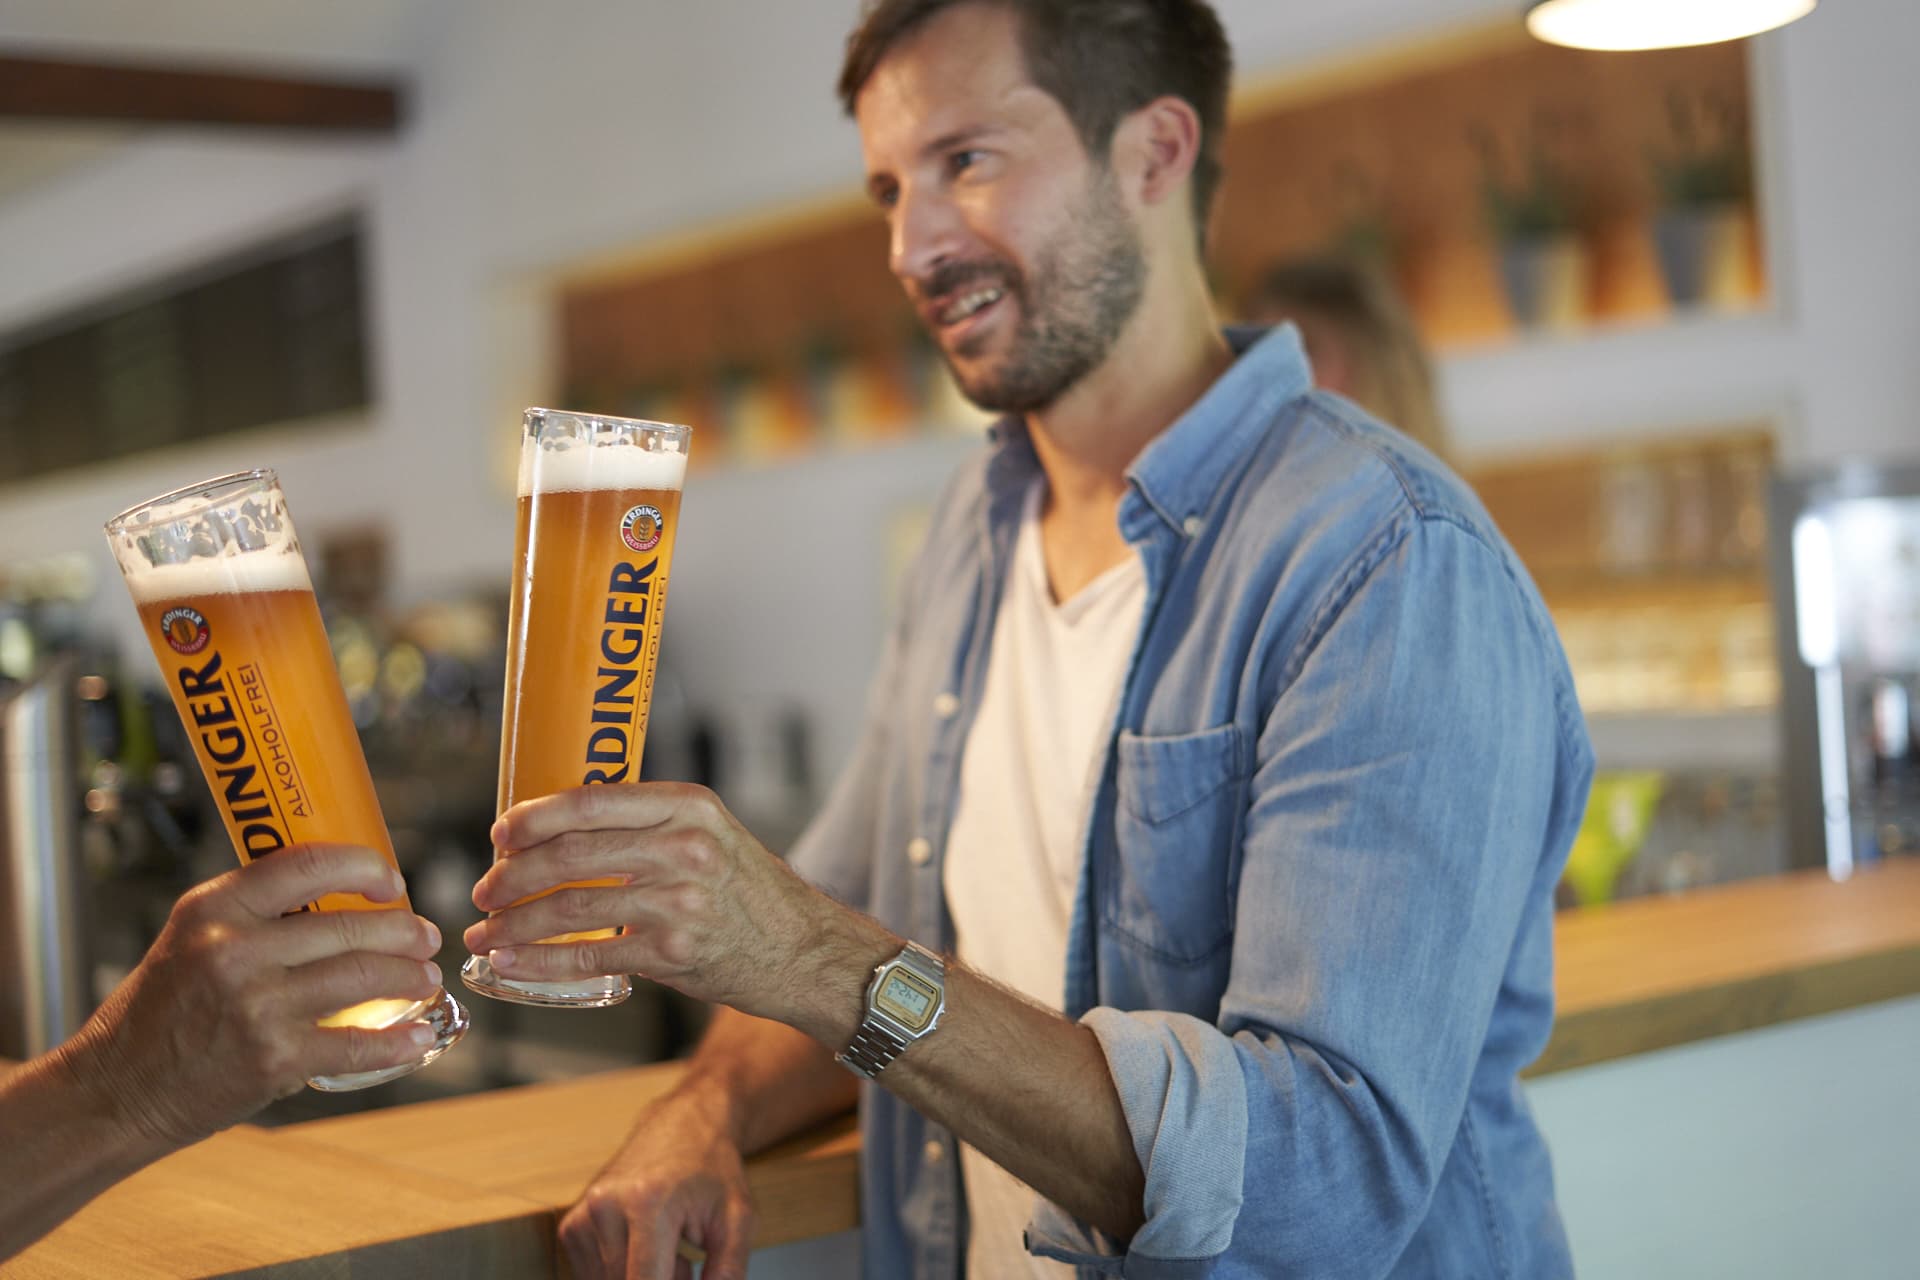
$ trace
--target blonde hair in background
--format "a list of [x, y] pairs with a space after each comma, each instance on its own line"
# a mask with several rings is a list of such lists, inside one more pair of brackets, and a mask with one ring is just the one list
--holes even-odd
[[1312, 361], [1344, 365], [1346, 386], [1333, 386], [1378, 418], [1400, 430], [1443, 459], [1449, 456], [1448, 434], [1436, 400], [1432, 366], [1411, 313], [1384, 272], [1364, 262], [1337, 256], [1305, 256], [1281, 261], [1269, 269], [1243, 309], [1249, 323], [1295, 322], [1300, 328]]

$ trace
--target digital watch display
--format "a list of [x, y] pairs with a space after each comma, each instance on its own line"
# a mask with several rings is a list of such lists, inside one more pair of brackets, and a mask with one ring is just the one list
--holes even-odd
[[944, 1009], [944, 964], [938, 955], [911, 942], [899, 955], [877, 967], [867, 989], [864, 1017], [849, 1046], [835, 1059], [862, 1078], [873, 1078], [912, 1043], [933, 1031]]

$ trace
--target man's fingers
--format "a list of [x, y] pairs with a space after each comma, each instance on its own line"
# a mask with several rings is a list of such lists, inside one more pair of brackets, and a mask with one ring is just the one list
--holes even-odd
[[644, 847], [638, 843], [625, 843], [606, 838], [558, 838], [496, 860], [475, 886], [472, 896], [475, 906], [486, 912], [503, 909], [565, 884], [593, 881], [629, 882], [638, 878], [636, 864], [644, 859]]
[[593, 1215], [585, 1205], [577, 1205], [563, 1217], [560, 1227], [559, 1237], [577, 1280], [591, 1280], [609, 1274], [607, 1267], [607, 1261]]
[[682, 1213], [676, 1205], [656, 1217], [653, 1230], [644, 1240], [635, 1232], [629, 1255], [628, 1268], [630, 1280], [641, 1276], [646, 1280], [673, 1280], [682, 1261], [681, 1249], [683, 1244], [684, 1222]]
[[354, 1028], [318, 1028], [313, 1033], [313, 1049], [305, 1055], [307, 1077], [352, 1075], [416, 1062], [433, 1042], [434, 1032], [425, 1022], [411, 1022], [377, 1031]]
[[302, 913], [277, 920], [263, 929], [267, 957], [290, 969], [332, 955], [361, 951], [406, 957], [420, 961], [432, 959], [442, 943], [434, 924], [401, 908], [366, 911], [335, 911]]
[[369, 1000], [382, 999], [420, 1000], [430, 996], [443, 980], [437, 964], [368, 952], [351, 952], [316, 960], [291, 970], [280, 984], [277, 998], [284, 1009], [317, 1021]]
[[628, 1259], [630, 1244], [630, 1226], [625, 1207], [618, 1195], [610, 1192], [589, 1192], [592, 1199], [587, 1207], [597, 1245], [601, 1273], [612, 1280], [624, 1280], [628, 1273]]
[[463, 936], [470, 950], [476, 953], [497, 948], [537, 943], [544, 939], [617, 927], [658, 914], [644, 892], [624, 887], [601, 887], [564, 889], [522, 905], [505, 909], [468, 928]]
[[261, 858], [213, 882], [243, 910], [258, 919], [274, 919], [330, 893], [357, 893], [377, 902], [393, 902], [405, 893], [404, 881], [393, 865], [378, 851], [354, 846], [316, 843], [292, 846]]
[[502, 976], [525, 981], [548, 982], [571, 981], [614, 974], [636, 973], [629, 951], [631, 944], [619, 939], [607, 939], [595, 942], [541, 944], [535, 943], [475, 953], [487, 955], [494, 970]]
[[731, 1199], [722, 1207], [718, 1231], [707, 1240], [707, 1253], [701, 1280], [746, 1280], [755, 1213], [746, 1199]]
[[621, 830], [639, 831], [664, 826], [682, 818], [698, 821], [724, 812], [716, 797], [704, 788], [680, 783], [605, 784], [578, 787], [518, 804], [502, 815], [491, 831], [494, 847], [512, 851], [530, 849], [568, 831]]

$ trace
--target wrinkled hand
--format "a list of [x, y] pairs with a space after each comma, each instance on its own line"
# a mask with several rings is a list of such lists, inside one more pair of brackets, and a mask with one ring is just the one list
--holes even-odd
[[[531, 981], [564, 981], [606, 974], [640, 974], [701, 1000], [724, 1003], [749, 1013], [787, 1020], [808, 979], [802, 970], [836, 920], [851, 913], [810, 887], [742, 828], [710, 790], [680, 783], [584, 786], [512, 807], [493, 827], [493, 843], [505, 853], [476, 885], [472, 901], [494, 916], [468, 929], [464, 940], [505, 976]], [[531, 945], [560, 935], [623, 926], [624, 935], [600, 940]], [[617, 882], [596, 887], [555, 887], [593, 879]]]
[[693, 1269], [680, 1243], [683, 1239], [707, 1252], [701, 1280], [745, 1280], [753, 1220], [740, 1148], [726, 1125], [724, 1097], [714, 1086], [692, 1080], [643, 1114], [626, 1146], [602, 1169], [560, 1224], [559, 1236], [577, 1278], [591, 1280], [691, 1280]]
[[299, 1089], [310, 1076], [356, 1073], [400, 1064], [418, 1056], [433, 1035], [422, 1023], [380, 1030], [317, 1027], [317, 1020], [371, 997], [427, 997], [441, 981], [431, 961], [441, 942], [432, 924], [404, 909], [285, 914], [328, 893], [356, 892], [375, 902], [396, 902], [405, 891], [401, 877], [379, 853], [359, 848], [314, 845], [289, 848], [208, 881], [181, 897], [153, 948], [75, 1037], [74, 1049], [110, 1105], [140, 1130], [173, 1146], [196, 1141]]

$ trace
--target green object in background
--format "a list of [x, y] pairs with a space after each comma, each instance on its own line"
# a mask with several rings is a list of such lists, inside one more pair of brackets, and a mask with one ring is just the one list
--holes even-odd
[[1637, 857], [1648, 833], [1654, 811], [1665, 788], [1665, 775], [1655, 771], [1604, 772], [1595, 776], [1581, 827], [1568, 857], [1564, 878], [1579, 905], [1591, 905], [1611, 900], [1619, 875]]

